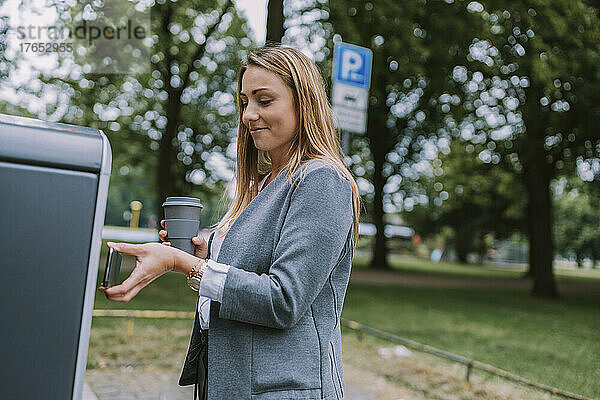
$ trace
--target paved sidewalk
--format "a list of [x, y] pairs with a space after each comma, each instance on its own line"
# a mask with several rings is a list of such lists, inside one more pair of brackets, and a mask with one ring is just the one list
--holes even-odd
[[98, 400], [98, 398], [94, 392], [91, 389], [88, 383], [86, 382], [84, 382], [83, 394], [82, 395], [82, 400]]
[[[157, 371], [145, 372], [124, 368], [116, 370], [98, 372], [94, 371], [88, 371], [89, 380], [93, 386], [93, 390], [86, 378], [82, 400], [179, 400], [191, 400], [193, 396], [193, 387], [179, 387], [176, 380], [176, 376], [167, 375]], [[377, 399], [357, 389], [350, 386], [346, 382], [346, 392], [343, 400], [377, 400]]]

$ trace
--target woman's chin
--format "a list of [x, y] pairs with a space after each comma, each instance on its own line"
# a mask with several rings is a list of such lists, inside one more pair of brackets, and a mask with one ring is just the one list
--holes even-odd
[[253, 141], [254, 145], [258, 150], [262, 151], [266, 151], [270, 150], [270, 147], [264, 144], [261, 140], [256, 140], [253, 136]]

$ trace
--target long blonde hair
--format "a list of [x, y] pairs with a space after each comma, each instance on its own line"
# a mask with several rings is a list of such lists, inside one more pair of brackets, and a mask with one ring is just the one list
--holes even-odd
[[323, 79], [314, 63], [303, 53], [291, 47], [275, 46], [270, 45], [259, 49], [249, 54], [238, 75], [237, 99], [238, 109], [238, 122], [236, 176], [236, 185], [234, 199], [228, 211], [218, 225], [217, 229], [227, 226], [227, 230], [259, 191], [258, 184], [271, 170], [271, 163], [268, 153], [256, 148], [247, 127], [242, 122], [243, 110], [240, 97], [243, 76], [248, 66], [257, 66], [277, 74], [292, 90], [297, 111], [299, 129], [290, 147], [288, 161], [282, 168], [286, 168], [291, 184], [293, 180], [292, 175], [302, 162], [312, 159], [320, 159], [330, 164], [349, 179], [352, 189], [354, 248], [358, 239], [358, 225], [360, 209], [360, 198], [357, 185], [352, 175], [342, 162], [342, 158], [339, 135], [333, 124], [333, 113], [328, 100]]

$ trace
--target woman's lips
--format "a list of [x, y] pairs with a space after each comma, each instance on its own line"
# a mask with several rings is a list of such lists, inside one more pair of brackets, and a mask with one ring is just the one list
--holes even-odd
[[254, 128], [256, 129], [251, 129], [250, 131], [251, 133], [255, 133], [266, 129], [267, 128]]

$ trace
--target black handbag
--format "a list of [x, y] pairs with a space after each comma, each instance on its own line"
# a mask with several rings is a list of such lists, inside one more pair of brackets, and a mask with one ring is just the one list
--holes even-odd
[[[188, 350], [180, 378], [178, 384], [181, 386], [195, 385], [194, 390], [194, 400], [197, 399], [198, 394], [200, 394], [200, 400], [207, 400], [208, 368], [208, 330], [201, 329], [197, 303], [193, 329]], [[210, 258], [210, 250], [214, 234], [214, 232], [209, 236], [208, 247], [208, 252], [207, 259]]]

